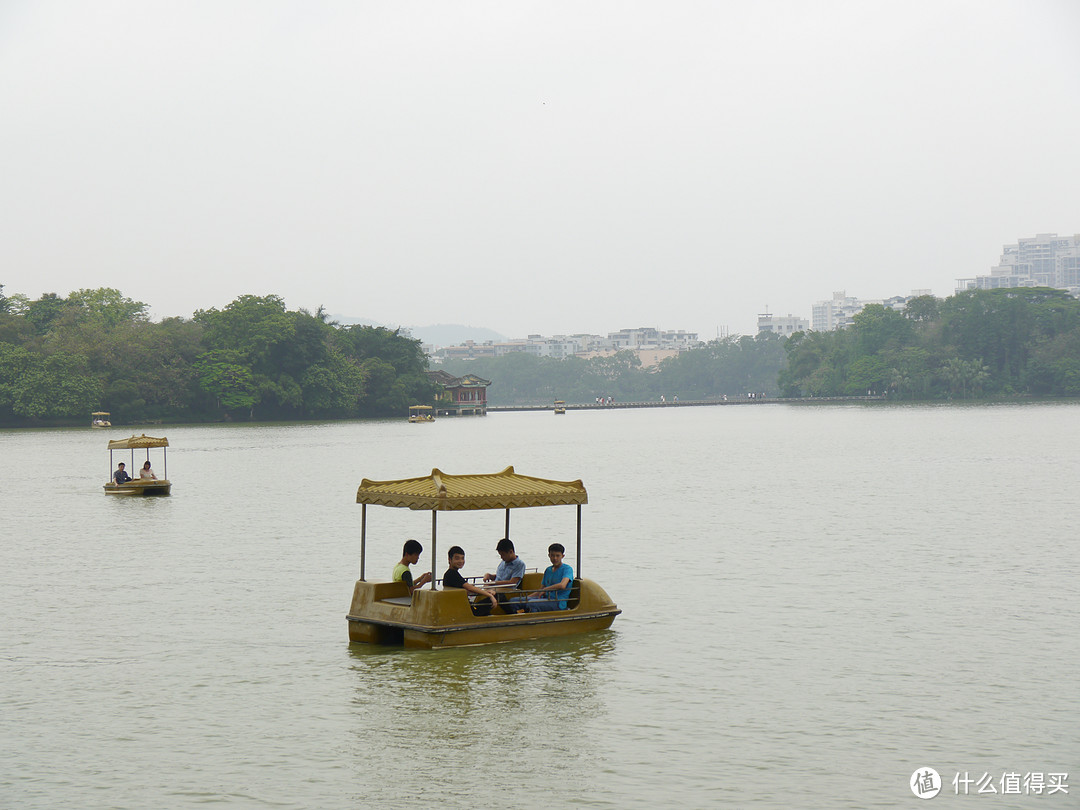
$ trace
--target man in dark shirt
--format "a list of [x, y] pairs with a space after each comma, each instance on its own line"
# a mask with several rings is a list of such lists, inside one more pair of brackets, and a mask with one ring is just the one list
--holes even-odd
[[116, 471], [113, 476], [113, 478], [116, 484], [121, 484], [129, 482], [132, 480], [130, 475], [126, 472], [124, 463], [120, 462]]
[[[443, 588], [461, 588], [477, 597], [476, 601], [471, 603], [474, 615], [489, 615], [492, 609], [497, 603], [496, 596], [492, 593], [467, 582], [460, 573], [465, 561], [465, 554], [462, 548], [458, 546], [452, 546], [448, 552], [448, 558], [449, 566], [442, 580]], [[486, 603], [483, 599], [490, 600], [490, 606]]]

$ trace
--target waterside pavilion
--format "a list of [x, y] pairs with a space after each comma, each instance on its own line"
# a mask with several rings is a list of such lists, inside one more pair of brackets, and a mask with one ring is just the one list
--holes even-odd
[[426, 372], [429, 379], [444, 389], [435, 406], [439, 415], [486, 415], [487, 409], [486, 388], [492, 384], [490, 380], [485, 380], [473, 374], [468, 374], [461, 377], [455, 377], [440, 369]]

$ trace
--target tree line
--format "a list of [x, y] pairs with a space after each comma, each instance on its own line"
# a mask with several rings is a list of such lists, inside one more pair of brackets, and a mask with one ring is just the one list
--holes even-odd
[[[50, 292], [33, 301], [21, 294], [6, 296], [0, 284], [0, 425], [78, 424], [96, 410], [111, 411], [116, 422], [355, 418], [402, 415], [410, 404], [430, 403], [439, 390], [426, 378], [427, 359], [418, 341], [386, 328], [332, 323], [323, 311], [287, 310], [281, 297], [243, 295], [221, 309], [197, 310], [192, 317], [150, 321], [146, 305], [109, 288], [76, 290], [63, 298]], [[1080, 299], [1048, 287], [962, 292], [948, 298], [915, 297], [900, 311], [878, 305], [865, 306], [846, 330], [797, 333], [787, 339], [767, 334], [719, 339], [645, 369], [632, 351], [606, 357], [553, 359], [523, 353], [446, 363], [442, 368], [457, 377], [469, 373], [494, 381], [487, 398], [491, 405], [539, 404], [552, 401], [585, 402], [609, 396], [620, 402], [741, 397], [751, 392], [793, 397], [880, 394], [911, 400], [1013, 396], [1080, 396]]]
[[854, 316], [852, 327], [838, 331], [796, 333], [786, 343], [788, 362], [778, 379], [784, 396], [826, 396], [877, 393], [903, 399], [963, 399], [1010, 396], [1080, 396], [1080, 301], [1065, 291], [1046, 287], [964, 291], [944, 299], [924, 295], [911, 299], [902, 311], [871, 304]]
[[685, 400], [740, 396], [750, 392], [783, 397], [882, 395], [904, 400], [934, 400], [1021, 396], [1080, 396], [1080, 301], [1062, 290], [1043, 288], [964, 291], [944, 299], [924, 295], [911, 299], [901, 311], [879, 305], [866, 306], [847, 329], [827, 332], [799, 332], [786, 339], [766, 334], [719, 339], [661, 362], [657, 367], [643, 370], [636, 356], [627, 350], [605, 358], [559, 360], [516, 353], [500, 357], [448, 362], [443, 367], [457, 377], [470, 372], [494, 381], [487, 398], [492, 405], [538, 404], [560, 398], [570, 402], [591, 402], [598, 396], [612, 396], [619, 401], [647, 401], [677, 396]]
[[197, 310], [190, 319], [174, 317], [152, 323], [145, 304], [126, 297], [113, 288], [80, 289], [63, 298], [50, 292], [33, 301], [21, 294], [6, 296], [0, 284], [0, 423], [11, 425], [68, 424], [87, 419], [93, 410], [110, 411], [115, 422], [303, 419], [389, 416], [404, 413], [410, 403], [431, 401], [436, 391], [425, 375], [427, 360], [419, 342], [387, 328], [332, 323], [323, 311], [288, 310], [279, 295], [242, 295], [221, 309]]

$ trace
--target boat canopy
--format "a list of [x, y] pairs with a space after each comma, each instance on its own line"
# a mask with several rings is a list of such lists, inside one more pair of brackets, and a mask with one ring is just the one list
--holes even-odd
[[129, 438], [109, 441], [108, 446], [108, 450], [140, 449], [162, 447], [169, 447], [168, 439], [164, 437], [160, 438], [150, 437], [143, 434], [140, 436], [133, 436]]
[[587, 493], [580, 479], [575, 481], [556, 481], [517, 474], [510, 465], [501, 472], [492, 474], [451, 475], [434, 468], [429, 476], [391, 481], [374, 481], [364, 478], [357, 492], [357, 503], [409, 508], [415, 510], [446, 511], [519, 508], [528, 507], [583, 504], [588, 502]]
[[427, 405], [413, 405], [408, 407], [412, 410], [431, 410], [433, 406]]
[[102, 417], [102, 416], [106, 417], [110, 416], [110, 412], [93, 412], [91, 415], [94, 417]]

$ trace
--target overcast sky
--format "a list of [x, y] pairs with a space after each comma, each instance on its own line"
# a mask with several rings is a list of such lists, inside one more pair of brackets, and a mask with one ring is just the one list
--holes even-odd
[[493, 328], [511, 337], [636, 327], [754, 333], [758, 311], [810, 316], [811, 304], [839, 290], [867, 299], [926, 289], [949, 296], [957, 278], [989, 272], [1004, 244], [1041, 232], [1080, 233], [1080, 4], [1072, 0], [850, 0], [706, 2], [512, 2], [330, 2], [97, 0], [92, 3], [0, 0], [0, 284], [30, 297], [107, 285], [149, 305], [155, 318], [223, 306], [240, 294], [280, 294], [288, 306], [405, 325], [460, 323]]

